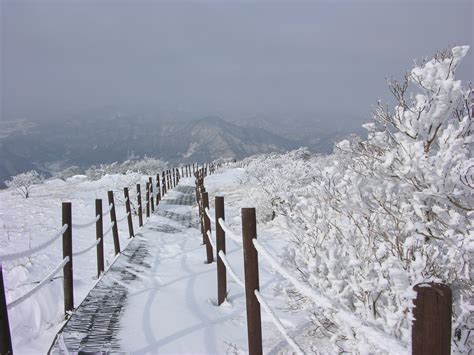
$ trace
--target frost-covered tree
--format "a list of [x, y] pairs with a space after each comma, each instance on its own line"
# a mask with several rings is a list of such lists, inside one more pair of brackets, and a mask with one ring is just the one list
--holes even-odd
[[[287, 253], [286, 266], [293, 269], [300, 279], [370, 325], [405, 343], [410, 344], [414, 285], [421, 282], [434, 281], [446, 283], [453, 289], [454, 305], [453, 349], [465, 351], [470, 306], [472, 271], [474, 189], [472, 147], [472, 118], [469, 114], [469, 88], [465, 88], [454, 76], [456, 68], [467, 51], [468, 47], [455, 47], [435, 55], [433, 59], [423, 61], [407, 74], [402, 82], [392, 81], [389, 86], [397, 101], [396, 106], [391, 110], [379, 103], [375, 109], [373, 122], [363, 125], [369, 132], [367, 140], [354, 136], [337, 144], [331, 156], [317, 156], [301, 150], [282, 155], [270, 155], [247, 160], [250, 181], [258, 183], [250, 194], [251, 203], [257, 206], [262, 223], [273, 217], [292, 235], [292, 244]], [[286, 289], [293, 307], [310, 312], [316, 336], [331, 338], [335, 351], [378, 352], [378, 348], [357, 329], [350, 328], [336, 316], [333, 309], [321, 308], [311, 300], [305, 298], [289, 285]]]
[[29, 197], [32, 189], [36, 186], [41, 184], [44, 182], [44, 178], [35, 170], [32, 170], [27, 172], [19, 174], [6, 181], [5, 183], [8, 187], [13, 189], [20, 195], [25, 198]]

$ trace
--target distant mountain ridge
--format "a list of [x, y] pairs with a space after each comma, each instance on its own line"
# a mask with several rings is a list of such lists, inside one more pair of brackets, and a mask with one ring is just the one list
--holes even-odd
[[172, 162], [202, 162], [222, 158], [241, 158], [258, 153], [281, 152], [299, 147], [298, 142], [285, 138], [261, 128], [242, 127], [215, 117], [208, 117], [193, 121], [164, 122], [147, 118], [133, 118], [122, 114], [109, 117], [74, 119], [39, 124], [26, 121], [4, 121], [0, 126], [0, 182], [11, 176], [34, 168], [46, 172], [52, 168], [59, 169], [74, 165], [85, 167], [96, 164], [123, 161], [132, 157], [154, 156]]

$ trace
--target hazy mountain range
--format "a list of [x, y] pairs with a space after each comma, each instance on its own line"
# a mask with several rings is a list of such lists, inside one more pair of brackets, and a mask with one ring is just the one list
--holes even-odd
[[33, 122], [26, 120], [0, 121], [0, 182], [13, 175], [33, 169], [39, 170], [46, 174], [74, 165], [82, 167], [146, 156], [153, 156], [172, 162], [200, 162], [209, 161], [219, 158], [242, 158], [256, 153], [279, 152], [306, 146], [314, 151], [327, 152], [332, 150], [332, 142], [341, 132], [337, 129], [316, 128], [310, 129], [300, 122], [289, 121], [276, 124], [272, 121], [260, 119], [250, 119], [237, 125], [215, 117], [209, 117], [192, 121], [162, 121], [150, 118], [138, 118], [120, 114], [100, 116], [91, 115], [87, 118]]

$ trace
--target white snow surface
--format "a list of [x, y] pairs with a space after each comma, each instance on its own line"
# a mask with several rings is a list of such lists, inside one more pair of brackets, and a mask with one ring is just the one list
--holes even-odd
[[[160, 239], [159, 243], [150, 243], [150, 269], [142, 273], [130, 292], [122, 319], [120, 337], [124, 351], [135, 353], [247, 353], [248, 349], [244, 290], [228, 276], [228, 299], [221, 306], [217, 307], [216, 263], [205, 264], [206, 255], [200, 231], [194, 228], [186, 229], [182, 232], [169, 234], [144, 228], [138, 231], [138, 218], [134, 214], [133, 219], [137, 237]], [[51, 180], [37, 187], [29, 199], [24, 199], [10, 190], [1, 191], [0, 222], [2, 227], [0, 255], [27, 249], [48, 240], [61, 225], [61, 201], [72, 201], [73, 223], [85, 224], [95, 218], [94, 198], [102, 198], [104, 209], [107, 205], [106, 191], [113, 188], [116, 192], [115, 202], [118, 220], [126, 215], [120, 186], [130, 186], [130, 178], [125, 175], [109, 175], [97, 181], [88, 181], [83, 179]], [[62, 279], [58, 278], [43, 287], [39, 292], [11, 310], [9, 315], [15, 354], [31, 354], [46, 353], [56, 333], [64, 323]], [[61, 262], [62, 251], [60, 237], [51, 246], [28, 258], [3, 263], [8, 303], [26, 293]], [[242, 190], [241, 186], [244, 169], [236, 168], [206, 177], [205, 184], [210, 197], [210, 215], [214, 215], [214, 195], [225, 196], [226, 224], [235, 231], [241, 231], [240, 214]], [[260, 266], [260, 290], [290, 336], [301, 342], [301, 330], [307, 325], [307, 317], [301, 312], [294, 312], [289, 309], [286, 295], [278, 289], [280, 277], [267, 265]], [[94, 248], [89, 252], [74, 258], [75, 307], [79, 304], [97, 281]], [[262, 308], [263, 347], [266, 353], [290, 353], [291, 349]], [[284, 248], [288, 239], [269, 225], [259, 231], [259, 240], [277, 256]], [[240, 245], [228, 237], [226, 258], [239, 278], [243, 279], [243, 252]], [[73, 230], [73, 249], [76, 253], [89, 247], [95, 242], [95, 226]], [[104, 237], [107, 266], [114, 261], [113, 241], [110, 234]], [[197, 207], [162, 204], [162, 208], [178, 213], [183, 213], [192, 209], [197, 219]], [[119, 233], [122, 250], [129, 241], [127, 225], [125, 221], [119, 224]], [[178, 223], [153, 214], [149, 223]], [[194, 179], [182, 179], [181, 184], [194, 186]], [[180, 192], [170, 191], [165, 198], [174, 198]], [[104, 231], [110, 226], [107, 215], [104, 219]], [[147, 176], [141, 176], [141, 183], [146, 182]], [[131, 201], [136, 198], [131, 188]], [[216, 229], [212, 219], [212, 230]]]

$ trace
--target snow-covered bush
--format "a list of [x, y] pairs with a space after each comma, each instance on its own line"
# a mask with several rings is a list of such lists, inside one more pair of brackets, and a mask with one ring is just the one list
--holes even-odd
[[58, 179], [66, 180], [74, 176], [83, 174], [83, 169], [82, 169], [78, 166], [71, 166], [55, 174], [54, 177]]
[[20, 195], [25, 198], [29, 197], [32, 189], [36, 186], [44, 183], [44, 177], [34, 170], [33, 170], [13, 176], [10, 180], [5, 181], [6, 186], [13, 189]]
[[102, 164], [95, 166], [93, 166], [86, 170], [86, 175], [92, 180], [97, 180], [108, 174], [127, 174], [130, 172], [140, 173], [146, 175], [154, 176], [158, 173], [168, 168], [168, 162], [155, 158], [146, 156], [142, 159], [138, 160], [128, 160], [121, 163], [117, 162], [109, 164]]
[[[287, 267], [291, 267], [305, 282], [369, 324], [406, 344], [411, 342], [413, 286], [419, 282], [436, 281], [446, 283], [453, 289], [454, 307], [453, 348], [457, 351], [465, 351], [469, 312], [473, 308], [467, 302], [472, 296], [472, 278], [471, 265], [474, 246], [473, 220], [474, 194], [471, 118], [469, 114], [469, 92], [454, 76], [455, 69], [467, 51], [468, 47], [456, 47], [438, 54], [431, 60], [423, 62], [407, 74], [403, 82], [390, 82], [390, 88], [398, 103], [391, 112], [380, 103], [375, 110], [373, 122], [363, 125], [369, 132], [367, 140], [353, 136], [337, 144], [331, 156], [315, 156], [301, 149], [284, 155], [270, 155], [246, 160], [250, 182], [257, 183], [250, 194], [263, 222], [271, 215], [292, 234], [292, 247], [288, 249]], [[308, 311], [319, 336], [331, 337], [335, 351], [379, 351], [376, 345], [364, 346], [372, 342], [356, 329], [351, 329], [334, 315], [334, 310], [320, 308], [310, 300], [302, 297], [290, 287], [288, 293], [293, 306]]]

